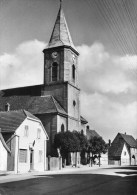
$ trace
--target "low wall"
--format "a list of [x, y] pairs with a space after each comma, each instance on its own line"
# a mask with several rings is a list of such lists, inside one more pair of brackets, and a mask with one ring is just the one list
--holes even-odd
[[120, 165], [120, 160], [108, 160], [108, 165]]
[[52, 170], [50, 171], [55, 170], [61, 170], [62, 168], [62, 158], [60, 157], [49, 157], [45, 160], [47, 160], [47, 170]]

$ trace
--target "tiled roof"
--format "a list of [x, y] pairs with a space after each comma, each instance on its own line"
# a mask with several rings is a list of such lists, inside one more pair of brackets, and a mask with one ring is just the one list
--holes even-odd
[[35, 116], [29, 112], [25, 110], [23, 110], [25, 114], [28, 118], [34, 119], [39, 121], [39, 119]]
[[94, 136], [98, 137], [102, 137], [94, 130], [86, 129], [87, 140], [88, 139], [92, 138], [90, 137], [96, 137]]
[[48, 48], [52, 48], [62, 46], [69, 46], [76, 50], [77, 51], [73, 43], [68, 27], [64, 14], [62, 7], [60, 5], [60, 7], [56, 20], [52, 33], [48, 46]]
[[51, 97], [53, 102], [55, 106], [57, 112], [62, 114], [67, 115], [67, 113], [65, 111], [56, 100], [52, 95]]
[[81, 123], [86, 124], [89, 122], [84, 118], [81, 116], [80, 117]]
[[41, 92], [43, 88], [43, 85], [34, 85], [30, 86], [27, 86], [14, 88], [6, 89], [0, 91], [0, 96], [5, 96], [3, 97], [12, 96], [18, 95], [17, 96], [21, 95], [19, 96], [24, 95], [39, 96], [41, 95]]
[[11, 152], [6, 143], [4, 140], [3, 136], [2, 135], [0, 131], [0, 139], [3, 145], [8, 152], [11, 153]]
[[36, 96], [22, 95], [19, 95], [15, 96], [0, 96], [0, 111], [4, 111], [6, 103], [9, 103], [10, 105], [10, 110], [17, 110], [24, 109], [33, 114], [38, 114], [55, 113], [60, 113], [66, 115], [67, 115], [65, 111], [60, 105], [54, 98], [55, 97], [48, 95], [50, 96]]
[[19, 110], [15, 111], [1, 112], [0, 113], [0, 127], [2, 132], [12, 132], [16, 131], [16, 130], [27, 117], [34, 119], [37, 119], [39, 122], [39, 119], [31, 114], [31, 113], [28, 112], [23, 110]]
[[137, 143], [135, 139], [134, 140], [133, 136], [124, 134], [121, 134], [121, 135], [125, 141], [129, 146], [133, 148], [137, 148]]
[[118, 133], [114, 140], [113, 141], [108, 151], [109, 158], [110, 157], [120, 157], [123, 149], [124, 144], [126, 144], [126, 145], [128, 149], [128, 151], [130, 147], [135, 148], [137, 148], [137, 144], [135, 139], [130, 135], [129, 135]]
[[124, 141], [121, 139], [122, 140], [115, 139], [114, 140], [111, 145], [109, 149], [108, 150], [108, 156], [111, 157], [120, 157], [121, 155], [122, 150], [124, 145]]

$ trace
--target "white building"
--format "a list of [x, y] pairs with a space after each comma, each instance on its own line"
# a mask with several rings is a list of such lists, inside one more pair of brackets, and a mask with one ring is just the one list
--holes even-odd
[[6, 171], [7, 169], [7, 162], [8, 152], [10, 154], [11, 153], [5, 142], [1, 133], [1, 128], [0, 131], [0, 171]]
[[122, 165], [137, 165], [137, 141], [130, 135], [120, 133], [119, 132], [113, 141], [109, 149], [108, 154], [109, 164]]
[[130, 154], [128, 149], [125, 143], [123, 146], [123, 148], [121, 154], [121, 165], [129, 165], [130, 163]]
[[[34, 170], [38, 171], [42, 171], [46, 170], [46, 162], [47, 144], [48, 136], [40, 120], [36, 117], [30, 113], [24, 110], [19, 110], [21, 111], [16, 111], [0, 112], [0, 126], [3, 137], [8, 147], [11, 152], [8, 156], [7, 170], [10, 171], [15, 171], [15, 173], [22, 172], [26, 172]], [[0, 160], [1, 162], [1, 157]]]

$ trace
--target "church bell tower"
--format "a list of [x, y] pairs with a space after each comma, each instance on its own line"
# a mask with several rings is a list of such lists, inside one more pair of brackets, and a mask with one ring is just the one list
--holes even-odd
[[43, 91], [44, 95], [53, 95], [54, 97], [66, 111], [68, 115], [68, 130], [72, 131], [73, 130], [79, 130], [80, 118], [80, 99], [79, 101], [80, 90], [78, 84], [78, 58], [79, 54], [74, 45], [69, 31], [62, 7], [62, 1], [60, 1], [60, 7], [51, 36], [49, 43], [46, 49], [43, 50], [44, 56], [44, 89]]

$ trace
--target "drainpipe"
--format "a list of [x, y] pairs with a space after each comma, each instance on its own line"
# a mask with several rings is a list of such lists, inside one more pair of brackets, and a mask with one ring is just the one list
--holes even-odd
[[130, 149], [129, 155], [130, 157], [130, 166], [131, 164], [131, 147]]
[[18, 140], [18, 146], [17, 159], [17, 174], [19, 172], [18, 169], [19, 157], [19, 138], [20, 138], [17, 134]]
[[[19, 159], [19, 138], [21, 138], [17, 135], [14, 136], [18, 138], [18, 140], [16, 144], [18, 143], [17, 154], [17, 165], [16, 169], [17, 169], [17, 173], [19, 172], [18, 169], [18, 165], [19, 161], [18, 163]], [[15, 167], [13, 168], [15, 169]], [[15, 171], [16, 171], [16, 170], [13, 170]]]
[[45, 163], [46, 161], [46, 147], [47, 149], [46, 144], [46, 140], [44, 140], [44, 171], [46, 171]]

